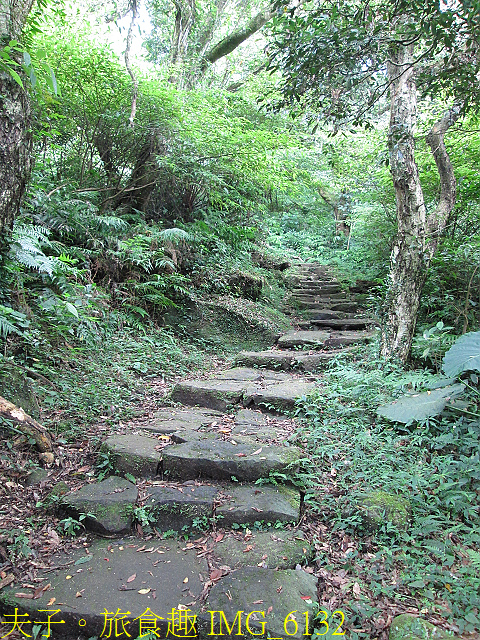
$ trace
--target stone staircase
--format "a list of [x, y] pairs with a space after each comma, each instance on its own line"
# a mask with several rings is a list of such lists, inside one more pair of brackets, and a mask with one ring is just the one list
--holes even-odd
[[[183, 615], [186, 626], [196, 617], [189, 637], [222, 635], [220, 610], [231, 627], [238, 611], [245, 612], [234, 632], [223, 629], [223, 635], [247, 636], [265, 631], [276, 638], [301, 638], [305, 632], [306, 613], [317, 599], [317, 581], [308, 563], [313, 558], [313, 548], [301, 530], [302, 496], [292, 481], [306, 454], [295, 444], [295, 422], [284, 415], [293, 409], [297, 400], [314, 390], [316, 376], [331, 358], [373, 338], [373, 323], [359, 313], [356, 301], [323, 266], [307, 264], [297, 266], [289, 305], [304, 318], [269, 351], [238, 353], [233, 368], [215, 375], [214, 379], [189, 379], [176, 385], [170, 398], [180, 406], [159, 409], [153, 421], [139, 429], [106, 438], [100, 453], [110, 466], [111, 476], [63, 497], [63, 511], [75, 517], [85, 514], [83, 522], [97, 537], [70, 555], [60, 554], [51, 561], [57, 569], [46, 568], [45, 583], [51, 585], [33, 599], [18, 598], [18, 586], [1, 590], [0, 600], [6, 610], [19, 609], [40, 622], [46, 608], [61, 609], [50, 626], [53, 638], [136, 637], [154, 628], [162, 638]], [[284, 626], [286, 616], [295, 610], [297, 623]], [[193, 533], [187, 540], [168, 535]], [[131, 535], [134, 521], [138, 535]]]

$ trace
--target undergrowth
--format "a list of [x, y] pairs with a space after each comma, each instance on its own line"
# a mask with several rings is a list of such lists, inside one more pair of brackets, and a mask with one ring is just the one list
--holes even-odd
[[[312, 456], [311, 470], [301, 478], [307, 487], [306, 503], [321, 521], [330, 525], [331, 536], [344, 532], [356, 540], [356, 548], [344, 560], [344, 566], [361, 585], [361, 596], [349, 600], [346, 615], [352, 627], [367, 630], [370, 619], [379, 613], [376, 603], [385, 598], [418, 608], [424, 615], [435, 614], [445, 618], [461, 632], [478, 630], [480, 626], [480, 562], [479, 545], [480, 508], [477, 503], [480, 487], [480, 419], [478, 390], [471, 388], [466, 399], [468, 410], [445, 411], [440, 417], [409, 425], [394, 425], [377, 417], [376, 408], [406, 392], [426, 389], [436, 378], [431, 372], [422, 370], [405, 371], [375, 359], [368, 351], [364, 359], [353, 363], [337, 363], [326, 373], [322, 387], [301, 404], [301, 412], [308, 422], [301, 433]], [[359, 505], [363, 496], [373, 490], [379, 490], [408, 499], [411, 512], [410, 525], [406, 531], [397, 530], [387, 520], [374, 533], [366, 527]], [[368, 631], [351, 632], [350, 638], [368, 638]]]

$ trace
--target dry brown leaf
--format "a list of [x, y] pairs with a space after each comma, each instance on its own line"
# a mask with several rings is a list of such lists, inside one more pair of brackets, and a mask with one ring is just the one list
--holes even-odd
[[266, 612], [267, 616], [273, 609], [273, 606], [269, 606]]
[[252, 604], [263, 604], [264, 601], [262, 600], [259, 600], [252, 602]]
[[48, 601], [47, 606], [51, 606], [55, 603], [56, 599], [57, 598], [53, 597]]
[[136, 579], [136, 574], [137, 573], [133, 574], [129, 577], [128, 576], [127, 583], [129, 583]]
[[214, 581], [218, 580], [222, 577], [223, 573], [221, 570], [217, 569], [213, 569], [210, 574], [210, 580]]
[[253, 545], [247, 545], [247, 546], [243, 551], [244, 553], [249, 552], [253, 549]]
[[260, 448], [251, 454], [252, 455], [256, 455], [262, 452], [262, 447], [260, 447]]
[[224, 534], [222, 533], [221, 533], [217, 535], [215, 539], [215, 542], [219, 542], [224, 538]]
[[239, 454], [234, 454], [238, 457], [246, 457], [248, 456], [244, 453], [237, 453]]

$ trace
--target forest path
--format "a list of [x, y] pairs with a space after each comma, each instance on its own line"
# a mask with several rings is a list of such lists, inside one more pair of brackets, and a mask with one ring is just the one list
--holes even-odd
[[[181, 381], [173, 390], [171, 399], [180, 405], [162, 408], [148, 424], [124, 434], [107, 437], [100, 452], [109, 463], [110, 477], [63, 496], [63, 508], [71, 517], [83, 517], [84, 526], [98, 536], [91, 545], [72, 554], [58, 553], [51, 561], [60, 569], [46, 573], [50, 587], [33, 599], [22, 599], [16, 587], [0, 592], [4, 606], [13, 612], [16, 607], [39, 621], [46, 617], [41, 611], [55, 606], [65, 624], [51, 625], [53, 638], [133, 637], [154, 629], [163, 637], [175, 630], [183, 637], [221, 635], [220, 610], [231, 626], [239, 610], [244, 612], [237, 630], [244, 635], [259, 634], [264, 628], [277, 639], [300, 638], [304, 635], [307, 608], [317, 601], [317, 580], [308, 564], [315, 551], [301, 529], [303, 496], [294, 483], [295, 474], [306, 456], [296, 438], [296, 422], [283, 414], [292, 412], [298, 399], [314, 390], [319, 373], [332, 357], [372, 338], [371, 321], [363, 317], [352, 294], [338, 283], [326, 267], [313, 264], [297, 265], [291, 302], [307, 317], [295, 330], [282, 335], [270, 351], [238, 353], [234, 367], [210, 378]], [[199, 533], [188, 541], [157, 536], [157, 534]], [[299, 612], [295, 620], [285, 621], [291, 611]], [[133, 522], [138, 535], [131, 535]]]

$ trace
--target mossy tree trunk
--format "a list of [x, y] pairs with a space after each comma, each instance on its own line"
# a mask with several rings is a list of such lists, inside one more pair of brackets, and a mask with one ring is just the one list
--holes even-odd
[[446, 112], [430, 131], [427, 138], [439, 172], [441, 187], [439, 202], [435, 210], [428, 217], [415, 156], [414, 132], [416, 123], [417, 93], [414, 75], [414, 46], [399, 46], [391, 50], [387, 68], [390, 85], [391, 113], [388, 140], [390, 167], [395, 189], [398, 230], [391, 256], [391, 264], [382, 333], [381, 353], [386, 359], [394, 358], [405, 364], [410, 353], [422, 291], [430, 263], [455, 203], [456, 185], [452, 166], [444, 142], [444, 136], [449, 127], [458, 119], [460, 111], [455, 106]]
[[[32, 147], [33, 139], [31, 129], [31, 111], [28, 95], [24, 90], [7, 71], [1, 71], [0, 76], [0, 242], [4, 239], [5, 235], [11, 228], [18, 212], [22, 197], [29, 179], [32, 166]], [[19, 40], [27, 17], [32, 7], [34, 0], [0, 0], [0, 47], [4, 47], [12, 40]]]

